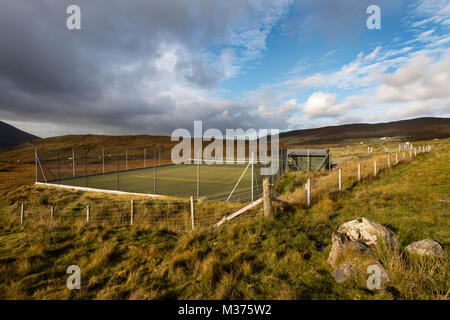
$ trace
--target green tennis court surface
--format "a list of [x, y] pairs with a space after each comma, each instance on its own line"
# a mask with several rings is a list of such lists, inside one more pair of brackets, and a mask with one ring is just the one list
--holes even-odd
[[[151, 168], [139, 169], [119, 172], [119, 175], [115, 172], [91, 176], [74, 178], [61, 180], [60, 184], [72, 186], [85, 187], [110, 190], [117, 190], [127, 192], [164, 195], [182, 197], [197, 196], [197, 173], [199, 178], [199, 197], [203, 197], [219, 199], [226, 199], [235, 186], [240, 177], [244, 173], [233, 194], [235, 199], [240, 200], [251, 197], [251, 184], [252, 171], [250, 165], [245, 173], [243, 172], [248, 165], [235, 164], [211, 165], [203, 164], [199, 166], [193, 164], [189, 165], [184, 164], [182, 165], [173, 165], [157, 167], [155, 176], [155, 169]], [[261, 190], [262, 180], [260, 174], [260, 168], [254, 167], [254, 196], [261, 194]]]

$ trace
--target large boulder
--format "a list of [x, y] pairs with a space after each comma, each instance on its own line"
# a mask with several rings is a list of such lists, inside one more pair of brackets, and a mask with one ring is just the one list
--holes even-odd
[[346, 236], [350, 241], [356, 241], [361, 243], [367, 246], [375, 246], [378, 240], [380, 240], [394, 248], [398, 247], [398, 238], [392, 231], [385, 227], [380, 224], [371, 221], [365, 218], [359, 218], [345, 223], [340, 226], [337, 231], [339, 233]]
[[365, 218], [359, 218], [345, 223], [338, 227], [338, 230], [332, 234], [332, 247], [327, 261], [330, 265], [335, 266], [340, 258], [345, 252], [350, 250], [358, 254], [371, 254], [371, 247], [375, 247], [379, 239], [389, 245], [395, 248], [398, 246], [398, 240], [396, 235], [392, 231], [378, 223], [372, 222]]
[[[361, 264], [366, 259], [370, 260], [374, 258], [372, 254], [372, 249], [381, 241], [394, 248], [398, 248], [398, 238], [392, 231], [380, 224], [370, 221], [365, 218], [359, 218], [345, 223], [338, 227], [338, 230], [332, 234], [332, 247], [327, 261], [331, 266], [336, 267], [339, 263], [343, 263], [339, 267], [334, 270], [332, 274], [333, 278], [339, 283], [346, 281], [354, 275], [354, 268]], [[380, 269], [380, 283], [384, 284], [389, 281], [389, 277], [386, 271], [378, 261], [372, 262]], [[352, 255], [347, 255], [350, 251]]]
[[439, 243], [433, 240], [429, 239], [425, 239], [415, 242], [414, 242], [405, 247], [405, 249], [409, 254], [422, 256], [445, 257], [446, 255], [445, 251]]

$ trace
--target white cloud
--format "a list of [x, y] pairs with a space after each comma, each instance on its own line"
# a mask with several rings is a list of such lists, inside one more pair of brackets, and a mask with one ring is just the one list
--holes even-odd
[[383, 82], [376, 91], [376, 96], [379, 101], [384, 102], [410, 101], [436, 99], [437, 98], [450, 98], [450, 48], [441, 58], [435, 61], [430, 57], [424, 54], [419, 55], [412, 58], [403, 66], [399, 68], [392, 74], [386, 75]]

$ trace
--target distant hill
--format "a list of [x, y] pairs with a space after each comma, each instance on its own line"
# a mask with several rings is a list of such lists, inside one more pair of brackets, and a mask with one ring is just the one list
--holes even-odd
[[6, 123], [0, 121], [0, 149], [8, 148], [22, 143], [31, 140], [40, 138], [39, 137], [32, 135]]
[[429, 117], [425, 118], [419, 118], [385, 123], [369, 124], [365, 123], [344, 125], [291, 131], [280, 134], [280, 143], [285, 144], [309, 144], [313, 145], [324, 144], [332, 144], [370, 138], [393, 137], [401, 137], [407, 141], [428, 140], [436, 138], [445, 138], [450, 137], [450, 118], [436, 118]]

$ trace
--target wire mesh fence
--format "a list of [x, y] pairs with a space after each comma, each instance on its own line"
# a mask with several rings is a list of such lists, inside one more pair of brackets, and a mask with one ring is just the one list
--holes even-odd
[[[51, 223], [60, 224], [65, 223], [69, 225], [80, 224], [108, 224], [117, 227], [140, 225], [152, 229], [159, 229], [163, 228], [177, 232], [211, 229], [220, 221], [241, 209], [246, 205], [262, 197], [263, 193], [261, 186], [264, 176], [255, 174], [253, 193], [251, 189], [236, 190], [231, 195], [227, 192], [213, 194], [209, 197], [197, 198], [191, 195], [191, 199], [154, 198], [126, 201], [122, 200], [94, 201], [78, 202], [62, 205], [57, 203], [45, 205], [39, 205], [24, 202], [21, 206], [17, 204], [14, 208], [19, 214], [18, 219], [23, 224], [41, 225]], [[313, 205], [331, 194], [352, 188], [361, 181], [376, 179], [380, 173], [387, 171], [401, 164], [411, 164], [420, 153], [432, 151], [428, 148], [416, 153], [412, 150], [363, 157], [358, 161], [347, 162], [330, 171], [322, 172], [308, 172], [305, 176], [306, 185], [304, 191], [298, 189], [293, 192], [294, 198], [289, 198], [289, 194], [281, 196], [281, 200], [306, 206]], [[228, 225], [253, 220], [261, 211], [262, 207], [258, 206], [250, 209], [244, 214], [226, 223]], [[283, 168], [278, 175], [271, 176], [273, 185], [277, 183], [287, 168]]]
[[[305, 192], [296, 191], [284, 197], [284, 199], [289, 200], [308, 207], [322, 200], [324, 197], [329, 196], [337, 192], [348, 190], [356, 186], [359, 182], [374, 179], [380, 174], [401, 164], [410, 164], [419, 153], [415, 154], [413, 150], [397, 152], [383, 154], [378, 154], [367, 157], [362, 157], [357, 161], [351, 161], [341, 165], [330, 171], [325, 173], [317, 172], [311, 172], [305, 174], [304, 183]], [[425, 152], [430, 152], [431, 148], [424, 148]]]
[[273, 184], [277, 182], [287, 169], [286, 153], [283, 149], [267, 163], [255, 157], [230, 162], [226, 159], [221, 164], [207, 159], [197, 163], [195, 159], [182, 164], [174, 164], [170, 159], [168, 152], [157, 146], [151, 147], [116, 149], [94, 146], [89, 149], [81, 146], [76, 149], [50, 150], [36, 150], [36, 182], [50, 183], [54, 185], [61, 185], [102, 190], [110, 190], [133, 193], [153, 194], [187, 198], [194, 194], [195, 199], [205, 199], [246, 202], [262, 195], [262, 170], [266, 170], [268, 166], [274, 166], [276, 170], [270, 177]]

